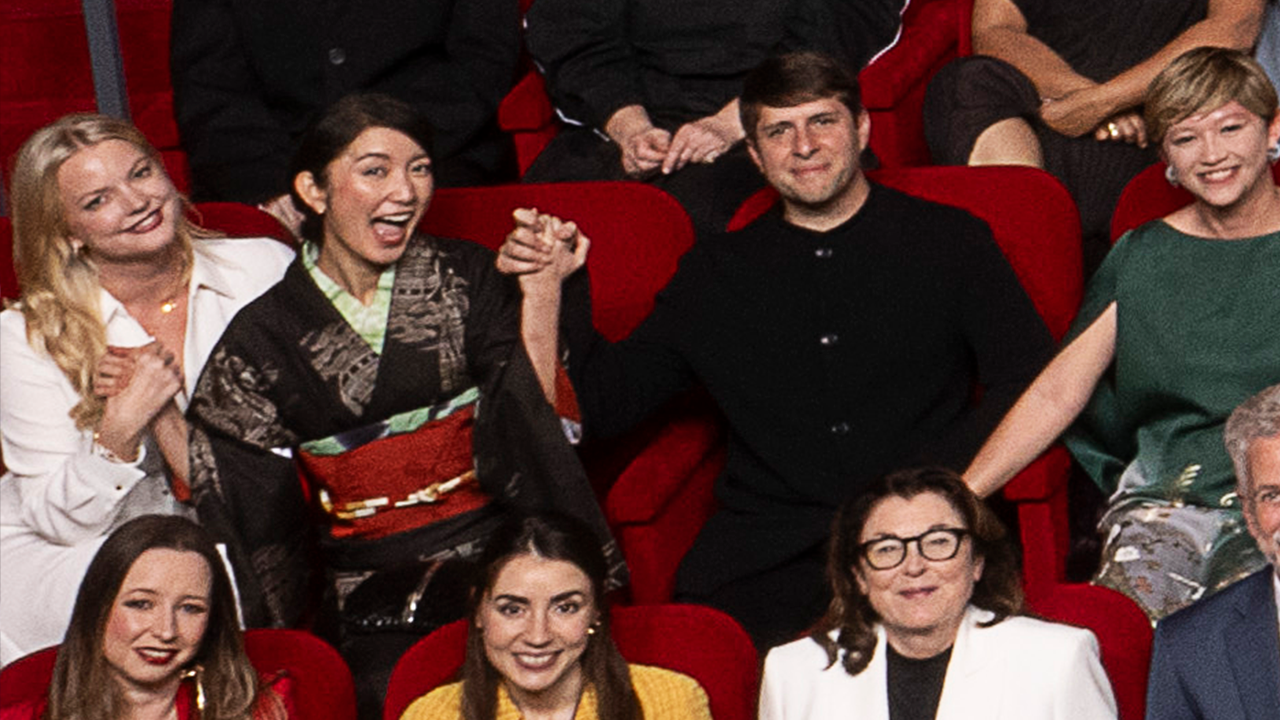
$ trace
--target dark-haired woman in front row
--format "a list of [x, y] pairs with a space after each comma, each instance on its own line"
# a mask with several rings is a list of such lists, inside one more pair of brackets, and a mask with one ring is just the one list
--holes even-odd
[[289, 714], [272, 681], [262, 682], [244, 651], [232, 587], [216, 547], [202, 528], [181, 516], [145, 515], [127, 522], [110, 535], [91, 562], [78, 592], [68, 631], [58, 653], [47, 697], [0, 709], [2, 720], [133, 720], [205, 718], [223, 720], [283, 720]]
[[460, 682], [442, 686], [415, 701], [402, 716], [402, 720], [563, 720], [711, 720], [706, 695], [694, 679], [670, 670], [626, 663], [611, 638], [608, 610], [603, 605], [607, 564], [590, 528], [568, 515], [516, 517], [495, 531], [481, 559], [472, 594], [467, 651]]
[[1022, 600], [1015, 560], [999, 522], [953, 472], [940, 468], [891, 473], [841, 508], [834, 523], [826, 573], [834, 596], [828, 613], [811, 636], [774, 649], [766, 659], [760, 707], [760, 720], [850, 718], [862, 720], [952, 720], [980, 717], [990, 720], [1097, 720], [1116, 717], [1116, 704], [1099, 659], [1096, 640], [1089, 631], [1018, 616]]

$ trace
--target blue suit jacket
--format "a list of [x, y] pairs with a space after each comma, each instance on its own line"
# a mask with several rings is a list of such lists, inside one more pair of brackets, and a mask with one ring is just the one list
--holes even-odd
[[1211, 597], [1163, 620], [1156, 628], [1146, 711], [1147, 720], [1211, 719], [1216, 720], [1275, 720], [1280, 717], [1280, 630], [1277, 626], [1277, 611], [1273, 580], [1274, 569], [1269, 566]]

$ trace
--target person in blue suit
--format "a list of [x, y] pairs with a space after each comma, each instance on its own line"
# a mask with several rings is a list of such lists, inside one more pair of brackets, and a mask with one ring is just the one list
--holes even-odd
[[1146, 714], [1148, 720], [1176, 720], [1198, 718], [1221, 720], [1274, 720], [1280, 712], [1280, 622], [1277, 606], [1280, 601], [1280, 384], [1274, 385], [1249, 399], [1235, 410], [1226, 424], [1225, 441], [1237, 470], [1238, 490], [1249, 530], [1271, 564], [1205, 601], [1196, 604], [1161, 621], [1156, 630]]

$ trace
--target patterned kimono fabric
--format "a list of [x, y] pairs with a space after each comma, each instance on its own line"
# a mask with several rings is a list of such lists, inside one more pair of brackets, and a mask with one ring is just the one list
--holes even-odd
[[419, 235], [383, 279], [385, 322], [360, 322], [307, 267], [308, 259], [301, 256], [278, 285], [238, 315], [211, 356], [191, 402], [193, 489], [202, 521], [228, 542], [248, 625], [293, 625], [311, 607], [315, 565], [326, 568], [321, 627], [337, 623], [334, 634], [397, 632], [424, 633], [463, 614], [468, 565], [496, 524], [511, 510], [557, 510], [581, 517], [595, 526], [612, 562], [614, 585], [625, 583], [625, 568], [557, 414], [546, 402], [519, 338], [519, 290], [494, 270], [490, 251], [471, 243]]

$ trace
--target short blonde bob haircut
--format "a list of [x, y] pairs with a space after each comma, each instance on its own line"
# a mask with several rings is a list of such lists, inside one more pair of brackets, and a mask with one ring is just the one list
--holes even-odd
[[[106, 334], [99, 307], [100, 291], [97, 268], [90, 253], [73, 245], [60, 194], [57, 174], [64, 163], [80, 150], [108, 140], [120, 140], [135, 146], [154, 161], [158, 172], [165, 171], [158, 152], [135, 126], [125, 120], [98, 114], [70, 114], [36, 131], [19, 149], [12, 175], [12, 216], [15, 264], [22, 293], [18, 307], [25, 317], [27, 339], [33, 348], [47, 352], [82, 398], [70, 413], [81, 430], [95, 426], [101, 415], [103, 402], [92, 394], [92, 374], [98, 359], [106, 352]], [[186, 216], [186, 200], [175, 231], [185, 259], [185, 274], [190, 272], [193, 256], [192, 238], [211, 235], [195, 226]]]
[[1148, 138], [1157, 145], [1161, 144], [1171, 126], [1193, 115], [1213, 110], [1234, 100], [1270, 124], [1277, 111], [1277, 92], [1263, 69], [1252, 57], [1242, 51], [1213, 47], [1200, 47], [1188, 51], [1171, 62], [1150, 84], [1146, 96], [1144, 117]]

